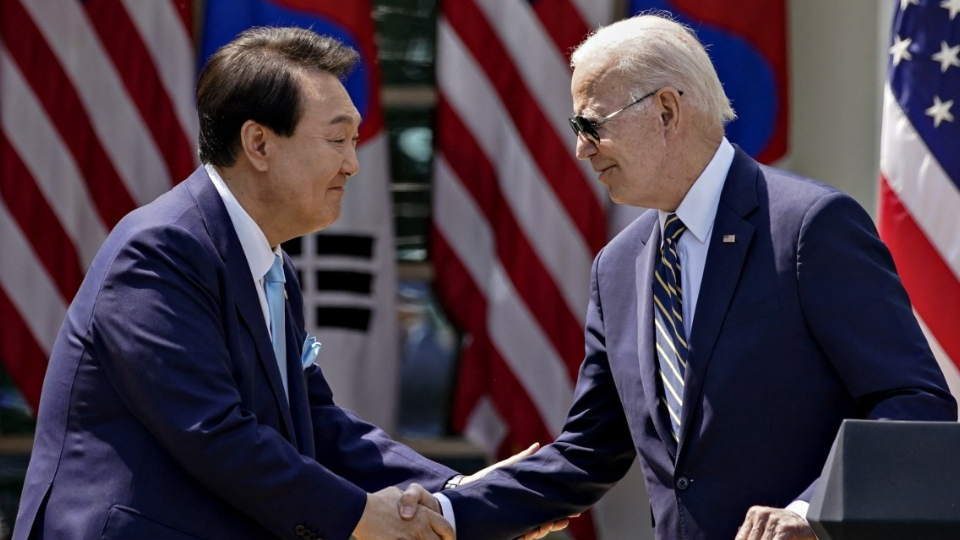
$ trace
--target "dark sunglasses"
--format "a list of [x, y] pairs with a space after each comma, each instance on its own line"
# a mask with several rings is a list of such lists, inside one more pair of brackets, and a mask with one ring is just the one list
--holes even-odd
[[[627, 109], [642, 102], [646, 99], [654, 95], [662, 89], [658, 89], [647, 94], [618, 110], [613, 112], [606, 116], [597, 120], [591, 120], [581, 115], [576, 115], [568, 119], [571, 126], [576, 136], [582, 136], [588, 141], [595, 145], [599, 146], [600, 142], [600, 137], [596, 128], [614, 118]], [[679, 95], [683, 96], [683, 91], [678, 91]]]

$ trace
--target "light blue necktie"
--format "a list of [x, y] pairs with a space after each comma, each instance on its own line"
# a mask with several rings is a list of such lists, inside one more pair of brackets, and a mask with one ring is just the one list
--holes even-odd
[[270, 324], [273, 348], [278, 365], [285, 394], [288, 394], [287, 381], [285, 328], [284, 301], [285, 301], [283, 261], [280, 256], [275, 256], [274, 262], [264, 278], [264, 290], [270, 313]]

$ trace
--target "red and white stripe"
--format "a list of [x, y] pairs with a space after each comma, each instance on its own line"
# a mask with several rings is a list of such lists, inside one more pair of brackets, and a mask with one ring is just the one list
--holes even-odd
[[36, 407], [48, 355], [66, 311], [89, 264], [111, 227], [125, 214], [167, 190], [196, 167], [196, 126], [193, 92], [195, 74], [190, 3], [161, 0], [146, 3], [129, 0], [1, 0], [0, 13], [0, 250], [0, 358], [32, 407]]
[[[437, 37], [437, 156], [435, 160], [432, 254], [438, 292], [450, 316], [466, 333], [453, 416], [455, 426], [489, 452], [503, 457], [535, 442], [548, 443], [558, 436], [570, 405], [578, 369], [584, 354], [583, 325], [588, 299], [591, 260], [607, 239], [606, 193], [587, 164], [574, 158], [575, 139], [566, 119], [571, 113], [569, 53], [599, 24], [611, 21], [614, 2], [587, 0], [448, 0], [442, 4]], [[616, 537], [590, 515], [574, 520], [570, 530], [578, 539]], [[641, 493], [631, 492], [637, 510], [647, 507]]]
[[960, 192], [928, 149], [887, 86], [885, 90], [881, 144], [879, 229], [895, 259], [898, 271], [954, 395], [960, 398], [960, 334], [957, 330], [960, 322], [960, 228], [957, 223], [960, 212]]

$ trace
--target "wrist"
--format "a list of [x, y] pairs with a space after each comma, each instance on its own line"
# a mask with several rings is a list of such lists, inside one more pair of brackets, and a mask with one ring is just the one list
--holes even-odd
[[368, 493], [366, 495], [366, 501], [362, 513], [351, 534], [353, 538], [361, 539], [362, 538], [367, 538], [366, 531], [372, 510], [371, 510], [373, 503], [372, 494]]

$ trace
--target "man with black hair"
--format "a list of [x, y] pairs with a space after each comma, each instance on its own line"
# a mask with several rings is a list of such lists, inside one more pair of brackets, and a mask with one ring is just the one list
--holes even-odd
[[413, 482], [438, 491], [456, 472], [424, 458], [333, 403], [331, 390], [314, 360], [319, 346], [305, 334], [301, 293], [294, 268], [280, 243], [322, 229], [338, 219], [347, 179], [359, 170], [355, 148], [361, 119], [340, 80], [356, 61], [356, 52], [337, 41], [301, 28], [260, 28], [247, 31], [213, 55], [197, 82], [201, 167], [171, 191], [125, 217], [104, 242], [70, 308], [51, 355], [39, 408], [35, 441], [14, 538], [83, 539], [328, 539], [453, 539], [452, 528], [439, 514], [425, 508], [400, 518], [401, 488], [438, 510], [435, 501]]

